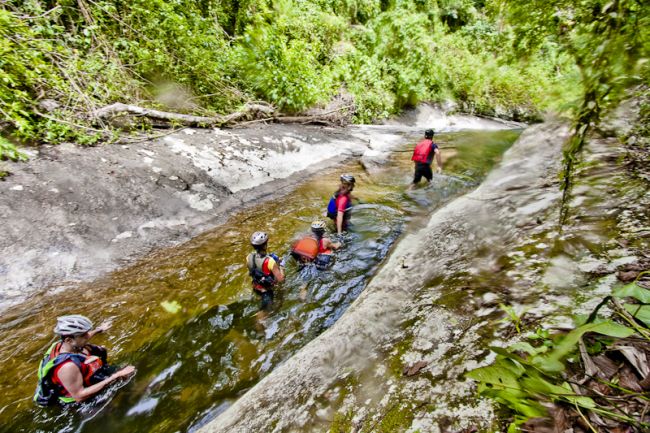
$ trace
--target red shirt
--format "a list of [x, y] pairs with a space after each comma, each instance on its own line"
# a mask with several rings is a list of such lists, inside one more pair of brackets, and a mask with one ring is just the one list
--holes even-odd
[[340, 194], [336, 199], [336, 207], [338, 212], [344, 212], [350, 208], [351, 206], [351, 201], [349, 195], [350, 194]]

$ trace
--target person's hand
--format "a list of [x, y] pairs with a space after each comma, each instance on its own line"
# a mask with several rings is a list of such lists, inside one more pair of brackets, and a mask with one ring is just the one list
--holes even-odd
[[442, 172], [442, 168], [438, 166], [436, 169], [436, 173], [439, 174], [443, 173]]
[[104, 332], [111, 328], [112, 324], [112, 320], [110, 319], [103, 321], [94, 331], [95, 334], [99, 333]]
[[134, 373], [135, 371], [135, 367], [131, 365], [128, 366], [123, 368], [111, 375], [111, 379], [114, 380], [124, 377], [126, 377]]

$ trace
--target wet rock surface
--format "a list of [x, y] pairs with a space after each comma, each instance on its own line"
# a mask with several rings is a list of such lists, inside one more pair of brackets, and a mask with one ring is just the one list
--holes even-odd
[[[435, 213], [425, 227], [406, 236], [392, 253], [388, 261], [342, 318], [331, 328], [274, 371], [201, 431], [206, 432], [283, 431], [325, 431], [338, 428], [342, 431], [446, 431], [449, 427], [469, 429], [490, 424], [492, 409], [491, 403], [475, 399], [473, 385], [461, 379], [465, 370], [485, 361], [485, 350], [481, 345], [481, 331], [488, 323], [480, 305], [474, 304], [470, 293], [454, 292], [455, 304], [466, 305], [469, 315], [461, 315], [440, 301], [446, 284], [457, 275], [481, 272], [480, 266], [494, 268], [494, 260], [511, 245], [539, 228], [538, 219], [546, 220], [549, 210], [558, 204], [559, 192], [553, 182], [559, 168], [560, 145], [568, 130], [560, 125], [546, 124], [529, 128], [505, 155], [502, 163], [477, 190], [452, 202]], [[493, 305], [494, 298], [485, 294], [486, 303]]]
[[561, 157], [561, 143], [567, 138], [567, 128], [547, 123], [529, 128], [506, 154], [503, 161], [476, 191], [452, 202], [432, 215], [426, 227], [403, 238], [385, 265], [342, 318], [333, 327], [268, 376], [201, 431], [206, 432], [283, 431], [428, 432], [502, 431], [493, 403], [477, 397], [474, 384], [463, 373], [494, 361], [488, 346], [503, 346], [518, 340], [520, 330], [549, 329], [572, 330], [574, 315], [589, 314], [612, 289], [636, 278], [641, 286], [649, 284], [642, 272], [648, 269], [648, 184], [619, 163], [627, 152], [616, 133], [591, 136], [579, 165], [570, 203], [570, 218], [563, 227], [558, 226], [561, 195], [558, 180]]

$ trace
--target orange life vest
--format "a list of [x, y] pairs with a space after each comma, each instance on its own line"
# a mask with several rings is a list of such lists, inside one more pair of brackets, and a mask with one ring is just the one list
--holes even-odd
[[291, 251], [293, 256], [298, 256], [304, 260], [313, 261], [316, 257], [319, 252], [319, 242], [311, 236], [307, 236], [297, 241], [293, 246]]

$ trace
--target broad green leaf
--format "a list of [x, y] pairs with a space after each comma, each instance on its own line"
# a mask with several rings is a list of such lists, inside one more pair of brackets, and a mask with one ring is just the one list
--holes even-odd
[[593, 324], [595, 326], [591, 327], [588, 325], [584, 325], [575, 331], [583, 330], [582, 331], [581, 335], [588, 332], [595, 332], [600, 334], [618, 338], [625, 338], [631, 335], [635, 332], [632, 328], [616, 323], [612, 321], [605, 321], [601, 323]]
[[635, 281], [634, 283], [628, 284], [614, 291], [613, 295], [619, 298], [631, 297], [636, 299], [641, 302], [650, 304], [650, 290], [640, 287]]
[[518, 379], [520, 375], [515, 374], [512, 370], [502, 365], [495, 364], [490, 366], [484, 367], [471, 371], [466, 374], [467, 377], [483, 383], [489, 383], [496, 387], [505, 387], [517, 389], [519, 386]]
[[527, 363], [525, 359], [516, 354], [511, 352], [507, 349], [502, 347], [493, 346], [489, 346], [490, 350], [503, 357], [503, 358], [510, 359], [514, 361], [525, 365]]
[[608, 320], [600, 323], [592, 323], [580, 326], [572, 331], [563, 338], [553, 351], [546, 356], [537, 356], [532, 360], [533, 364], [545, 371], [552, 372], [562, 371], [564, 367], [561, 360], [574, 350], [579, 340], [585, 333], [594, 332], [609, 336], [620, 338], [624, 338], [634, 334], [635, 330]]
[[624, 304], [623, 307], [633, 316], [637, 319], [642, 321], [646, 326], [650, 327], [650, 305], [628, 304]]
[[547, 412], [542, 405], [535, 401], [530, 399], [521, 399], [516, 400], [509, 400], [509, 405], [512, 409], [529, 418], [535, 417], [546, 416], [548, 415]]
[[508, 350], [512, 352], [517, 351], [525, 352], [531, 355], [535, 355], [539, 353], [545, 353], [549, 348], [545, 346], [541, 346], [537, 348], [533, 347], [530, 343], [524, 342], [519, 342], [508, 346]]

